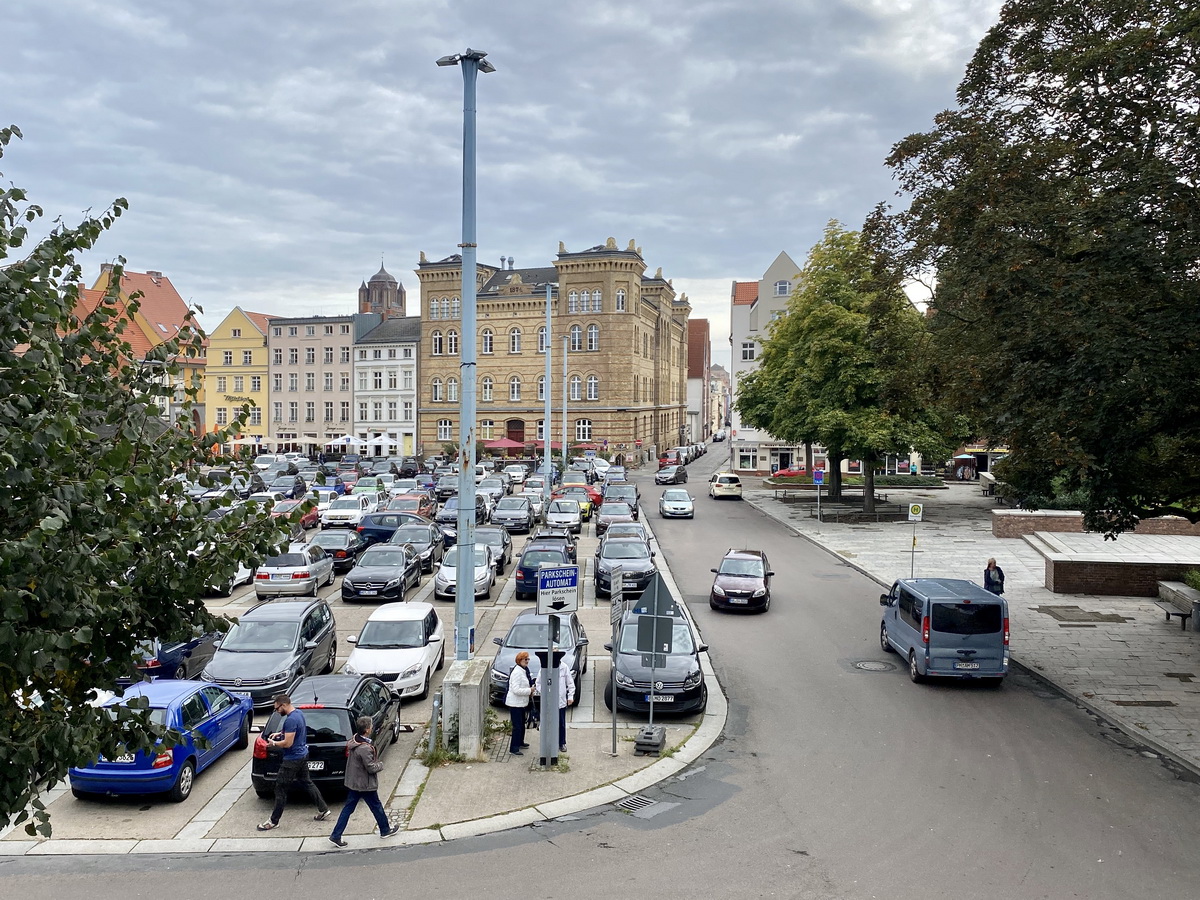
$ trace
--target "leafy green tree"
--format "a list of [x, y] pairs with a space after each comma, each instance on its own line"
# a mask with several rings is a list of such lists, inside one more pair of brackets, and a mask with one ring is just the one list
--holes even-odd
[[881, 275], [859, 234], [829, 223], [822, 241], [811, 250], [786, 314], [773, 325], [763, 347], [759, 368], [740, 380], [738, 408], [746, 422], [786, 441], [820, 442], [826, 446], [830, 465], [830, 494], [837, 499], [841, 491], [840, 462], [847, 458], [863, 460], [865, 479], [864, 510], [874, 508], [874, 470], [887, 454], [906, 454], [914, 449], [927, 454], [944, 454], [953, 435], [947, 433], [948, 422], [939, 414], [928, 379], [925, 324], [895, 280]]
[[938, 115], [931, 131], [901, 140], [889, 160], [911, 205], [895, 215], [879, 208], [867, 227], [873, 243], [910, 273], [936, 273], [932, 324], [938, 356], [954, 375], [956, 404], [989, 437], [1012, 447], [1001, 475], [1030, 506], [1063, 490], [1081, 495], [1087, 526], [1113, 535], [1144, 518], [1173, 513], [1200, 522], [1200, 38], [1200, 6], [1189, 0], [1010, 0], [978, 48], [959, 87], [956, 108]]
[[[164, 421], [184, 359], [202, 353], [202, 333], [192, 325], [139, 360], [123, 335], [135, 325], [110, 295], [90, 313], [76, 315], [82, 273], [75, 255], [90, 249], [128, 206], [124, 200], [73, 227], [57, 223], [46, 237], [32, 241], [27, 228], [43, 215], [19, 187], [0, 192], [0, 473], [0, 715], [0, 826], [23, 821], [27, 832], [49, 835], [51, 826], [38, 794], [64, 778], [70, 766], [174, 738], [149, 722], [146, 710], [130, 708], [111, 718], [89, 703], [132, 669], [138, 642], [227, 626], [209, 614], [200, 599], [206, 587], [229, 581], [241, 560], [253, 565], [280, 543], [281, 533], [257, 505], [240, 506], [221, 519], [205, 515], [221, 501], [191, 502], [181, 476], [219, 458], [214, 450], [242, 425], [248, 410], [228, 429], [210, 435], [190, 432], [190, 408], [173, 427]], [[0, 129], [0, 155], [20, 131]]]

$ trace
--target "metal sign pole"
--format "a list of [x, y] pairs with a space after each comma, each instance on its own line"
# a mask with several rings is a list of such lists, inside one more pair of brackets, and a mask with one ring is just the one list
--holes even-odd
[[612, 697], [611, 752], [614, 757], [617, 753], [617, 713], [616, 674], [620, 635], [620, 624], [624, 611], [623, 588], [623, 568], [615, 565], [610, 573], [610, 619], [612, 634], [612, 646], [610, 678], [610, 692]]

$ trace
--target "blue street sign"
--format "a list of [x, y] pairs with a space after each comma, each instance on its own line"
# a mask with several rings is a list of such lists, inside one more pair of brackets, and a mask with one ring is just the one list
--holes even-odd
[[824, 470], [818, 468], [813, 470], [813, 482], [815, 485], [819, 485], [823, 484], [824, 478]]

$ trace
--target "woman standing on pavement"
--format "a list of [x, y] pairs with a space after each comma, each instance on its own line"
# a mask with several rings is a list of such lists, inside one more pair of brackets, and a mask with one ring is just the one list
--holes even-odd
[[995, 558], [990, 558], [987, 562], [987, 566], [984, 572], [984, 585], [985, 589], [994, 594], [999, 595], [1003, 594], [1005, 577], [1003, 571], [997, 564]]
[[524, 741], [526, 712], [530, 702], [533, 681], [528, 669], [529, 653], [521, 650], [515, 657], [516, 662], [509, 676], [508, 689], [505, 703], [509, 710], [512, 724], [510, 746], [510, 755], [523, 756], [521, 750], [529, 745]]

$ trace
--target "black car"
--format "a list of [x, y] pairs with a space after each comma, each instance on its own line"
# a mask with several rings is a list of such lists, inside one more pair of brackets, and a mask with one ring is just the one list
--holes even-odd
[[282, 493], [286, 499], [300, 499], [304, 497], [307, 491], [306, 483], [299, 474], [293, 475], [280, 475], [273, 480], [268, 487], [269, 492]]
[[[456, 495], [449, 498], [436, 515], [435, 519], [437, 523], [453, 526], [457, 523], [459, 499]], [[475, 507], [475, 513], [474, 520], [476, 524], [484, 524], [487, 520], [487, 500], [481, 495], [477, 493], [474, 497]]]
[[446, 474], [439, 477], [435, 487], [434, 494], [435, 498], [439, 503], [445, 502], [457, 494], [459, 484], [459, 480], [457, 475]]
[[357, 531], [342, 529], [329, 529], [319, 531], [311, 537], [310, 543], [323, 548], [333, 560], [334, 570], [344, 572], [348, 571], [356, 565], [358, 557], [367, 546], [366, 542]]
[[512, 563], [512, 540], [506, 528], [493, 524], [476, 528], [474, 533], [476, 544], [486, 544], [491, 546], [496, 563], [496, 572], [497, 576], [503, 575], [507, 566]]
[[612, 569], [619, 566], [622, 571], [622, 590], [625, 595], [639, 594], [644, 591], [656, 571], [655, 554], [642, 539], [636, 537], [618, 538], [605, 538], [601, 540], [595, 555], [594, 568], [594, 595], [598, 598], [612, 595]]
[[400, 478], [414, 478], [420, 471], [420, 466], [417, 460], [412, 457], [403, 457], [397, 465], [397, 473]]
[[[384, 756], [389, 746], [394, 743], [401, 729], [399, 721], [400, 700], [381, 680], [372, 675], [342, 675], [305, 677], [290, 693], [292, 702], [304, 714], [309, 753], [308, 766], [311, 778], [321, 788], [343, 789], [347, 757], [346, 744], [354, 735], [354, 724], [359, 717], [368, 716], [374, 721], [373, 738], [379, 756]], [[283, 716], [273, 711], [267, 720], [262, 733], [254, 742], [251, 776], [252, 786], [259, 797], [268, 798], [274, 796], [274, 786], [282, 760], [282, 752], [267, 748], [266, 738], [281, 731]]]
[[446, 541], [442, 530], [430, 523], [414, 521], [409, 521], [396, 528], [389, 542], [397, 544], [409, 544], [416, 550], [424, 572], [432, 573], [435, 564], [441, 561], [446, 549]]
[[603, 493], [603, 502], [615, 501], [626, 502], [636, 511], [640, 498], [640, 494], [635, 485], [624, 482], [606, 484]]
[[501, 498], [492, 512], [491, 520], [493, 524], [505, 526], [509, 531], [519, 531], [527, 533], [532, 530], [535, 518], [532, 506], [527, 498], [516, 496]]
[[344, 602], [366, 600], [403, 601], [409, 588], [419, 587], [421, 574], [421, 558], [412, 544], [383, 544], [368, 548], [359, 558], [357, 565], [344, 578], [341, 584], [341, 597]]
[[[503, 705], [507, 692], [509, 678], [518, 652], [527, 651], [530, 655], [530, 674], [537, 678], [542, 667], [535, 651], [545, 651], [548, 643], [548, 630], [549, 614], [538, 614], [534, 609], [526, 609], [519, 614], [504, 638], [496, 637], [492, 641], [500, 647], [493, 662], [489, 686], [489, 699], [494, 704]], [[583, 625], [575, 612], [554, 614], [559, 622], [559, 635], [555, 646], [564, 651], [564, 659], [576, 685], [574, 706], [582, 700], [581, 679], [588, 666], [586, 647], [589, 642]]]
[[722, 559], [718, 568], [710, 569], [715, 576], [710, 591], [709, 604], [712, 609], [742, 610], [764, 612], [769, 609], [771, 601], [771, 581], [773, 574], [764, 551], [751, 549], [730, 549]]
[[[707, 689], [699, 655], [707, 651], [707, 645], [702, 643], [690, 622], [682, 617], [671, 619], [670, 652], [650, 655], [639, 649], [639, 624], [643, 619], [653, 621], [661, 617], [626, 613], [620, 624], [615, 678], [616, 686], [615, 702], [618, 709], [636, 713], [648, 713], [652, 696], [656, 713], [703, 713], [707, 703]], [[606, 706], [611, 710], [615, 701], [611, 680], [605, 687], [604, 698]], [[653, 643], [662, 644], [666, 635], [653, 635]], [[646, 664], [655, 656], [653, 669]], [[614, 645], [606, 644], [605, 649], [611, 651]]]
[[217, 651], [203, 671], [202, 678], [217, 683], [229, 690], [249, 693], [256, 709], [271, 707], [275, 694], [287, 693], [307, 675], [332, 671], [336, 660], [337, 640], [332, 611], [324, 599], [311, 599], [266, 601], [243, 614], [217, 646]]
[[688, 479], [687, 470], [683, 465], [670, 465], [662, 468], [655, 474], [654, 481], [656, 485], [686, 483]]
[[536, 544], [561, 548], [565, 550], [571, 563], [577, 563], [577, 554], [578, 538], [571, 529], [548, 526], [541, 529], [529, 539], [524, 549], [528, 549]]

